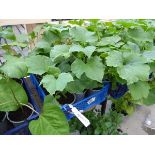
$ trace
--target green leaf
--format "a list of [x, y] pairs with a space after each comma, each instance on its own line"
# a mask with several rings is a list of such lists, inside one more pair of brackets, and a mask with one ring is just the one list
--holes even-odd
[[71, 28], [69, 32], [70, 32], [71, 37], [73, 37], [75, 41], [84, 42], [89, 42], [87, 43], [91, 42], [89, 43], [93, 42], [96, 42], [97, 41], [97, 37], [96, 37], [94, 32], [91, 32], [86, 29], [82, 27], [77, 27], [79, 26]]
[[45, 53], [49, 53], [51, 49], [51, 48], [50, 44], [46, 41], [45, 40], [41, 40], [36, 44], [36, 48], [39, 49], [43, 50]]
[[86, 76], [91, 79], [94, 80], [95, 80], [102, 83], [103, 78], [104, 74], [105, 67], [102, 62], [100, 58], [96, 56], [91, 58], [90, 58], [86, 65], [85, 72]]
[[56, 80], [54, 76], [52, 75], [47, 75], [43, 76], [43, 79], [42, 79], [40, 84], [43, 84], [43, 87], [47, 89], [46, 90], [52, 95], [54, 94], [57, 89], [56, 88]]
[[148, 82], [139, 81], [130, 85], [128, 85], [128, 87], [132, 97], [133, 97], [134, 100], [139, 100], [143, 98], [147, 98], [149, 94], [150, 87], [148, 83]]
[[86, 65], [82, 60], [77, 58], [72, 64], [71, 67], [71, 71], [75, 74], [77, 78], [80, 78], [81, 76], [85, 71], [86, 66], [85, 68]]
[[126, 83], [131, 84], [140, 80], [145, 81], [147, 80], [149, 76], [149, 72], [150, 68], [148, 65], [142, 64], [138, 64], [134, 63], [136, 64], [129, 64], [124, 66], [117, 69], [117, 71], [122, 79], [128, 80], [126, 81], [128, 82]]
[[70, 73], [61, 73], [58, 78], [56, 82], [56, 86], [57, 90], [63, 91], [67, 84], [69, 82], [73, 81], [73, 78]]
[[15, 41], [16, 39], [15, 35], [11, 27], [7, 27], [9, 28], [5, 28], [4, 30], [0, 31], [0, 37], [11, 40]]
[[45, 96], [44, 100], [44, 104], [58, 104], [59, 105], [58, 101], [53, 97], [55, 96], [50, 95], [46, 95], [48, 96]]
[[31, 73], [41, 75], [48, 71], [50, 69], [48, 68], [52, 66], [50, 58], [49, 58], [45, 56], [37, 55], [35, 56], [31, 56], [27, 58], [26, 59], [26, 64], [28, 67], [28, 73]]
[[65, 45], [55, 45], [52, 49], [50, 53], [50, 57], [55, 60], [57, 57], [62, 56], [66, 58], [68, 58], [70, 55], [69, 48], [71, 47], [68, 45], [63, 44]]
[[116, 52], [111, 52], [107, 58], [106, 59], [107, 65], [110, 66], [117, 67], [117, 71], [120, 77], [123, 79], [127, 80], [127, 83], [130, 84], [131, 84], [140, 80], [142, 81], [146, 81], [148, 79], [149, 75], [150, 69], [149, 65], [146, 64], [146, 59], [139, 54], [138, 53], [126, 52], [123, 53], [118, 51]]
[[153, 42], [153, 33], [149, 31], [144, 31], [144, 29], [140, 27], [132, 29], [127, 30], [129, 31], [128, 32], [127, 36], [130, 38], [131, 38], [136, 41], [143, 42], [147, 42], [145, 41], [152, 42]]
[[28, 102], [28, 98], [26, 93], [23, 87], [22, 86], [22, 85], [11, 79], [5, 80], [7, 79], [1, 79], [0, 82], [0, 111], [15, 111], [19, 108], [20, 104], [27, 104]]
[[67, 84], [66, 90], [71, 93], [82, 93], [84, 91], [85, 87], [82, 82], [78, 79], [77, 79], [73, 81], [72, 81]]
[[58, 105], [54, 104], [44, 104], [43, 108], [43, 112], [42, 112], [37, 120], [34, 120], [29, 123], [29, 127], [30, 131], [33, 135], [64, 135], [69, 134], [69, 126], [66, 118], [64, 114]]
[[28, 35], [24, 34], [20, 34], [16, 36], [16, 40], [19, 42], [23, 43], [24, 42], [28, 42]]
[[143, 103], [146, 105], [150, 105], [155, 104], [155, 88], [154, 88], [150, 90], [148, 97], [143, 100]]
[[3, 44], [4, 47], [6, 45], [11, 46], [18, 46], [24, 48], [28, 46], [27, 43], [19, 42], [13, 41], [15, 42], [12, 42], [7, 44]]
[[114, 45], [120, 41], [122, 39], [117, 35], [115, 36], [106, 37], [102, 38], [100, 42], [98, 42], [97, 46], [101, 46]]
[[70, 49], [68, 50], [71, 52], [82, 52], [86, 55], [87, 55], [89, 59], [94, 51], [95, 51], [96, 47], [94, 46], [88, 46], [84, 48], [80, 45], [74, 45], [76, 44], [72, 45]]
[[133, 52], [140, 53], [140, 49], [138, 45], [132, 42], [128, 41], [127, 44], [124, 45], [121, 49], [121, 50], [125, 51], [129, 51]]
[[147, 62], [153, 62], [155, 59], [155, 50], [151, 51], [145, 51], [143, 54], [143, 55], [147, 60]]
[[52, 75], [45, 75], [42, 80], [41, 83], [42, 85], [43, 83], [44, 89], [45, 87], [47, 91], [52, 95], [57, 91], [63, 91], [67, 85], [67, 83], [73, 81], [73, 78], [70, 73], [63, 73], [59, 74], [59, 75], [57, 79]]
[[95, 57], [91, 57], [87, 62], [86, 65], [82, 60], [78, 59], [77, 59], [72, 63], [71, 68], [72, 72], [76, 75], [77, 78], [80, 78], [83, 73], [85, 73], [87, 77], [93, 80], [95, 80], [102, 83], [102, 78], [103, 80], [105, 66], [103, 64], [100, 58], [96, 56]]
[[7, 60], [5, 64], [0, 67], [0, 71], [2, 72], [11, 78], [21, 78], [27, 75], [27, 71], [28, 71], [26, 64], [23, 58], [19, 58], [14, 56], [6, 55], [8, 56], [5, 56], [6, 61]]
[[58, 67], [50, 66], [47, 72], [49, 74], [54, 75], [52, 76], [57, 77], [61, 72], [59, 68]]
[[111, 52], [110, 52], [108, 57], [106, 59], [107, 66], [109, 66], [118, 67], [122, 65], [123, 63], [122, 53], [118, 51], [113, 51]]
[[69, 72], [71, 69], [71, 67], [69, 63], [65, 61], [63, 61], [57, 66], [60, 68], [61, 72]]
[[129, 20], [123, 19], [125, 20], [120, 19], [122, 20], [117, 20], [116, 23], [119, 24], [124, 27], [128, 28], [133, 27], [142, 26], [144, 25], [137, 22], [134, 20]]
[[43, 39], [49, 43], [49, 44], [54, 43], [60, 41], [60, 37], [59, 37], [58, 33], [55, 33], [49, 30], [50, 31], [45, 31], [43, 35]]

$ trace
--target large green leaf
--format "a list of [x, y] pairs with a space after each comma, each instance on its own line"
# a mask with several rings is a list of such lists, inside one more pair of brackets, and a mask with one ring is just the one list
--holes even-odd
[[[143, 103], [146, 105], [150, 105], [155, 104], [155, 88], [154, 88], [150, 90], [148, 97], [143, 100]], [[144, 89], [145, 89], [145, 88], [144, 87]]]
[[155, 50], [151, 51], [145, 51], [143, 54], [143, 55], [147, 60], [147, 62], [153, 62], [155, 59]]
[[73, 81], [73, 78], [70, 73], [63, 73], [59, 74], [59, 75], [57, 79], [52, 75], [45, 75], [42, 80], [41, 83], [52, 96], [56, 91], [63, 91], [67, 85], [67, 83]]
[[132, 97], [133, 97], [134, 100], [138, 100], [143, 98], [147, 98], [149, 94], [150, 87], [148, 83], [148, 82], [139, 81], [130, 85], [128, 85], [128, 87]]
[[77, 78], [80, 78], [81, 76], [85, 71], [86, 66], [85, 68], [86, 64], [80, 59], [77, 59], [72, 63], [71, 67], [71, 71], [75, 74]]
[[123, 63], [122, 53], [118, 51], [112, 51], [114, 52], [110, 52], [108, 57], [106, 58], [106, 62], [108, 66], [118, 67], [122, 65]]
[[149, 76], [149, 72], [150, 68], [148, 65], [142, 64], [129, 64], [118, 68], [117, 70], [121, 78], [127, 80], [127, 83], [130, 84], [131, 84], [140, 80], [145, 81], [147, 80]]
[[2, 72], [11, 78], [21, 78], [27, 75], [28, 68], [27, 67], [24, 59], [23, 58], [19, 58], [14, 56], [7, 55], [9, 56], [5, 56], [6, 62], [5, 64], [0, 67], [0, 71]]
[[110, 66], [117, 67], [117, 71], [120, 77], [123, 79], [127, 80], [127, 83], [130, 84], [131, 84], [140, 80], [142, 81], [146, 81], [148, 79], [149, 75], [150, 68], [149, 65], [146, 64], [147, 60], [139, 54], [137, 53], [128, 52], [124, 52], [114, 51], [116, 52], [111, 52], [107, 58], [106, 57], [106, 62], [108, 66]]
[[83, 73], [85, 73], [87, 77], [93, 80], [95, 80], [102, 83], [102, 78], [103, 80], [105, 66], [103, 64], [100, 58], [96, 56], [94, 57], [90, 57], [92, 58], [88, 59], [87, 63], [84, 63], [82, 60], [78, 59], [77, 59], [72, 63], [71, 68], [72, 72], [76, 75], [77, 78], [80, 78]]
[[118, 35], [114, 36], [106, 37], [102, 38], [100, 42], [98, 42], [97, 46], [101, 46], [114, 45], [120, 41], [121, 39], [121, 37], [120, 37]]
[[27, 58], [26, 59], [26, 64], [28, 67], [28, 73], [38, 74], [41, 75], [48, 71], [51, 66], [52, 66], [50, 58], [49, 58], [45, 56], [37, 55], [35, 56], [31, 56]]
[[85, 88], [85, 87], [82, 82], [78, 79], [77, 79], [73, 81], [72, 81], [67, 84], [66, 90], [71, 93], [82, 93]]
[[69, 49], [70, 47], [71, 46], [67, 45], [63, 44], [65, 45], [55, 45], [52, 49], [50, 53], [50, 56], [54, 61], [57, 57], [62, 56], [66, 58], [68, 58], [70, 55]]
[[43, 40], [41, 40], [36, 44], [36, 48], [39, 49], [43, 50], [45, 53], [49, 53], [51, 49], [50, 45], [47, 41]]
[[132, 39], [139, 42], [144, 42], [148, 41], [149, 42], [153, 42], [153, 33], [150, 31], [144, 31], [144, 29], [140, 27], [132, 29], [127, 30], [129, 31], [128, 32], [127, 36]]
[[58, 34], [59, 33], [55, 33], [49, 30], [47, 31], [45, 31], [43, 35], [43, 39], [49, 43], [52, 44], [50, 43], [55, 43], [55, 42], [60, 40], [60, 38]]
[[138, 45], [132, 42], [128, 41], [125, 45], [122, 46], [121, 50], [125, 51], [129, 51], [133, 52], [140, 53], [140, 49]]
[[45, 103], [44, 102], [43, 111], [37, 120], [34, 120], [29, 123], [29, 127], [30, 131], [33, 135], [64, 135], [69, 134], [69, 126], [66, 118], [64, 114], [60, 108], [57, 104]]
[[14, 111], [18, 109], [21, 103], [22, 104], [27, 104], [28, 102], [28, 98], [26, 93], [24, 89], [21, 85], [22, 84], [20, 84], [15, 81], [11, 79], [7, 80], [5, 79], [1, 79], [0, 82], [0, 111]]
[[71, 38], [72, 36], [75, 41], [86, 42], [96, 42], [97, 40], [97, 38], [94, 32], [91, 32], [86, 29], [82, 27], [74, 27], [70, 29], [70, 32]]
[[[83, 74], [80, 79], [75, 79], [75, 80], [68, 83], [66, 88], [64, 89], [71, 93], [81, 93], [86, 89], [91, 89], [95, 88], [102, 87], [102, 84], [100, 84], [96, 81], [90, 79], [84, 74]], [[91, 82], [91, 86], [90, 84]]]
[[84, 48], [80, 45], [72, 45], [70, 49], [68, 50], [71, 52], [82, 52], [86, 55], [87, 55], [89, 59], [94, 51], [95, 51], [96, 47], [94, 46], [88, 46]]

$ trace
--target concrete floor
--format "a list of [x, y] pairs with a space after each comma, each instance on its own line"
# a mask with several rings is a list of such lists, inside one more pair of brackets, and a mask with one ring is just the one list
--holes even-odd
[[[150, 126], [151, 128], [155, 128], [155, 105], [151, 105], [153, 106], [138, 106], [136, 110], [132, 115], [125, 117], [123, 123], [121, 124], [121, 128], [123, 131], [124, 132], [128, 134], [129, 135], [148, 135], [148, 134], [150, 135], [155, 134], [155, 130], [150, 130]], [[144, 126], [144, 123], [146, 119], [149, 115], [149, 121], [153, 122], [152, 123], [146, 126], [145, 124]]]

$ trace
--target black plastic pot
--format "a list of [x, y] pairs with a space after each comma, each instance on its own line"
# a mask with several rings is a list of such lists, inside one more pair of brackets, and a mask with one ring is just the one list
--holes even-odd
[[0, 112], [0, 135], [2, 135], [6, 130], [7, 132], [8, 126], [6, 117], [6, 113], [4, 112]]
[[[23, 106], [16, 111], [12, 111], [7, 113], [6, 114], [8, 121], [12, 123], [15, 127], [20, 125], [25, 121], [32, 116], [34, 111], [32, 110], [28, 107], [25, 105], [21, 105]], [[32, 108], [34, 107], [30, 104], [27, 105], [30, 106]]]
[[101, 90], [103, 88], [94, 88], [96, 89], [88, 90], [87, 92], [87, 96], [89, 96], [93, 95]]
[[58, 101], [61, 105], [68, 104], [74, 104], [76, 101], [76, 95], [74, 94], [70, 94], [72, 93], [67, 92], [64, 97], [61, 93], [60, 96], [60, 98], [56, 100], [58, 100]]

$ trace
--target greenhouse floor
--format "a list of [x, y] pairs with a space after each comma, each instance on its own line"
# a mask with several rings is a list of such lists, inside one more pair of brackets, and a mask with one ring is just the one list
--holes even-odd
[[[123, 131], [123, 132], [128, 134], [129, 135], [142, 135], [155, 134], [155, 130], [154, 129], [150, 130], [150, 126], [151, 128], [155, 128], [155, 105], [151, 105], [153, 106], [141, 106], [137, 107], [136, 111], [131, 115], [124, 118], [122, 125], [121, 123], [121, 128]], [[146, 117], [147, 119], [149, 115], [150, 116], [149, 119], [150, 120], [152, 121], [152, 124], [150, 124], [149, 128], [146, 128], [144, 125], [144, 121], [145, 123]]]

